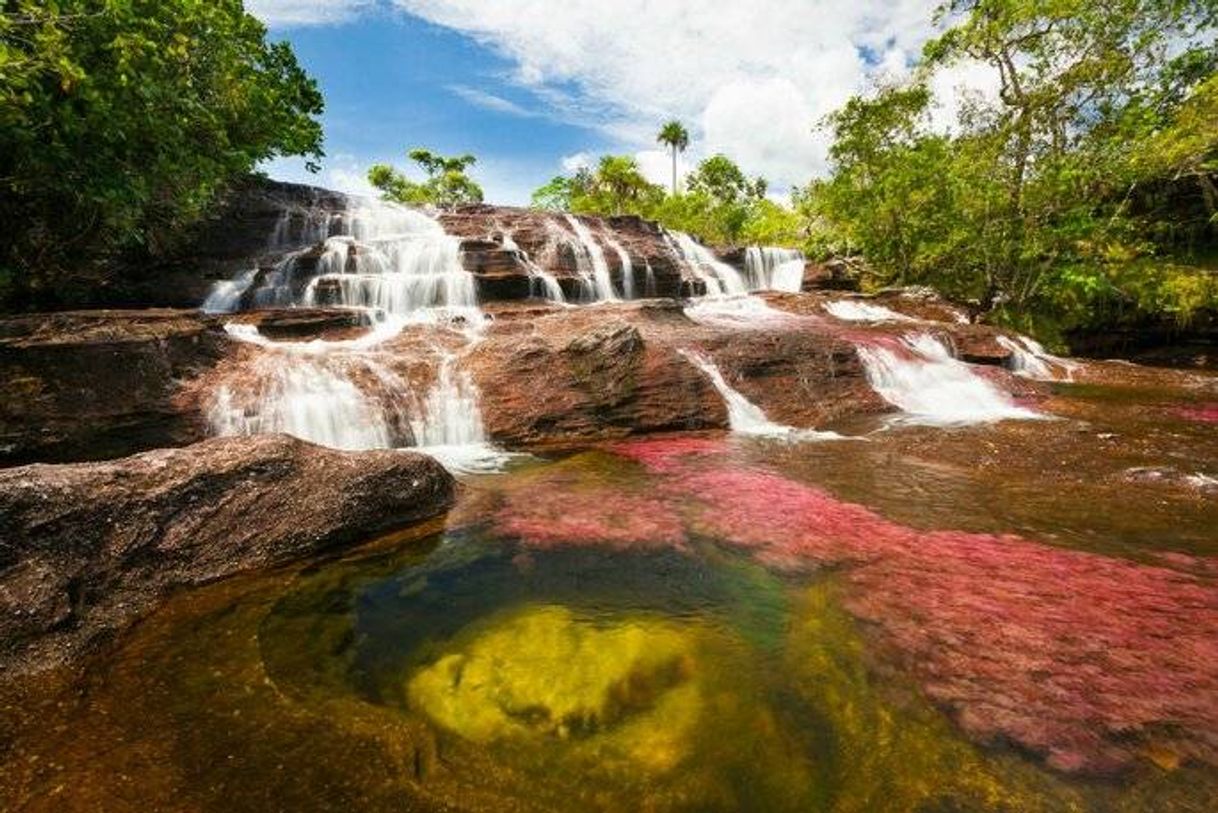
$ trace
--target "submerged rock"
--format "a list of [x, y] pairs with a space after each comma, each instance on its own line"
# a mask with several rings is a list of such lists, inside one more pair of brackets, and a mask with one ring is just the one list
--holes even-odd
[[[608, 733], [631, 720], [647, 729], [616, 744], [645, 769], [669, 768], [674, 759], [648, 759], [653, 751], [676, 754], [698, 720], [699, 698], [688, 684], [694, 669], [693, 643], [677, 624], [659, 619], [620, 619], [610, 623], [581, 618], [564, 606], [535, 606], [487, 624], [410, 678], [407, 691], [411, 701], [444, 726], [476, 742], [543, 737], [584, 739]], [[665, 747], [657, 748], [656, 737], [664, 737]]]
[[280, 435], [212, 440], [181, 449], [155, 451], [107, 463], [26, 466], [0, 472], [0, 513], [6, 520], [0, 547], [0, 672], [36, 671], [83, 655], [142, 615], [178, 587], [204, 583], [247, 570], [274, 565], [369, 539], [373, 535], [438, 515], [452, 503], [454, 479], [434, 459], [416, 454], [386, 451], [341, 453]]

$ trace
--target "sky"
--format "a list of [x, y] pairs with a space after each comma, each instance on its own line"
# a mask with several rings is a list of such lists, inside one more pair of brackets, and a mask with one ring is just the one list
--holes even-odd
[[[670, 157], [654, 138], [663, 122], [676, 117], [690, 129], [692, 145], [682, 158], [682, 173], [705, 157], [722, 151], [750, 174], [767, 177], [776, 195], [825, 173], [828, 136], [817, 124], [854, 94], [868, 89], [877, 78], [902, 76], [934, 30], [932, 19], [937, 0], [246, 0], [246, 7], [268, 25], [272, 39], [287, 39], [325, 94], [326, 159], [321, 173], [309, 176], [300, 160], [277, 160], [264, 167], [271, 176], [355, 192], [369, 191], [363, 174], [371, 163], [386, 162], [407, 168], [406, 150], [420, 145], [445, 154], [473, 153], [480, 159], [473, 172], [491, 203], [524, 204], [534, 188], [605, 153], [632, 154], [654, 182], [669, 183]], [[945, 109], [953, 107], [953, 81], [968, 81], [968, 65], [940, 80]]]

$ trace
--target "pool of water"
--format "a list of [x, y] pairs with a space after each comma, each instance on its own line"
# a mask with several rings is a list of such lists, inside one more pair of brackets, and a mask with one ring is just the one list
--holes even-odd
[[18, 810], [545, 810], [838, 811], [1211, 810], [1218, 791], [1218, 682], [1217, 493], [1205, 478], [1218, 474], [1218, 440], [1197, 395], [1063, 386], [1049, 405], [1058, 420], [957, 428], [840, 426], [852, 439], [801, 443], [711, 435], [648, 438], [522, 459], [501, 475], [468, 477], [459, 504], [445, 522], [294, 570], [237, 579], [179, 596], [92, 665], [84, 678], [23, 686], [0, 699], [0, 808]]

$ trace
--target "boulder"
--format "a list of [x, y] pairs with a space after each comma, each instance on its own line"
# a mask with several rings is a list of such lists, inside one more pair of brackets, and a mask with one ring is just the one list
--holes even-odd
[[200, 414], [174, 402], [182, 385], [211, 367], [226, 351], [230, 342], [211, 320], [194, 311], [149, 310], [145, 311], [82, 311], [0, 318], [0, 381], [4, 381], [5, 395], [0, 401], [0, 465], [30, 462], [112, 458], [159, 446], [181, 445], [203, 439], [206, 430]]
[[432, 457], [397, 451], [338, 452], [281, 435], [211, 440], [181, 449], [158, 450], [111, 462], [28, 466], [0, 471], [0, 513], [5, 519], [5, 533], [0, 539], [0, 672], [11, 676], [63, 664], [90, 652], [136, 620], [177, 589], [363, 542], [379, 534], [436, 516], [450, 507], [456, 487], [452, 478]]

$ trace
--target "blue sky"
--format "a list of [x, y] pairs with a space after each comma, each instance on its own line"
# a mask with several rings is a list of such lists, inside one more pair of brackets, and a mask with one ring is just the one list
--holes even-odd
[[272, 27], [272, 38], [290, 40], [303, 66], [318, 80], [326, 100], [325, 127], [327, 156], [322, 176], [310, 176], [298, 160], [279, 160], [266, 168], [270, 175], [283, 179], [337, 185], [358, 191], [367, 165], [380, 161], [407, 167], [406, 150], [419, 145], [447, 154], [474, 153], [480, 160], [474, 172], [494, 202], [526, 203], [532, 190], [563, 170], [562, 158], [587, 151], [603, 151], [612, 147], [594, 129], [549, 118], [503, 78], [512, 68], [507, 60], [464, 35], [406, 14], [380, 10], [332, 24]]
[[766, 175], [777, 194], [824, 172], [828, 136], [816, 124], [853, 94], [865, 90], [877, 77], [901, 76], [932, 31], [931, 13], [938, 0], [708, 0], [245, 0], [248, 9], [267, 23], [273, 38], [290, 40], [305, 68], [318, 80], [326, 98], [326, 159], [322, 174], [309, 177], [300, 161], [275, 161], [265, 168], [271, 176], [361, 192], [368, 164], [385, 161], [406, 167], [405, 150], [419, 145], [444, 153], [472, 152], [480, 159], [474, 173], [493, 203], [526, 203], [532, 190], [552, 177], [606, 152], [632, 154], [655, 182], [667, 182], [670, 160], [654, 139], [659, 126], [670, 117], [684, 121], [693, 137], [681, 171], [707, 155], [723, 151], [750, 173]]

